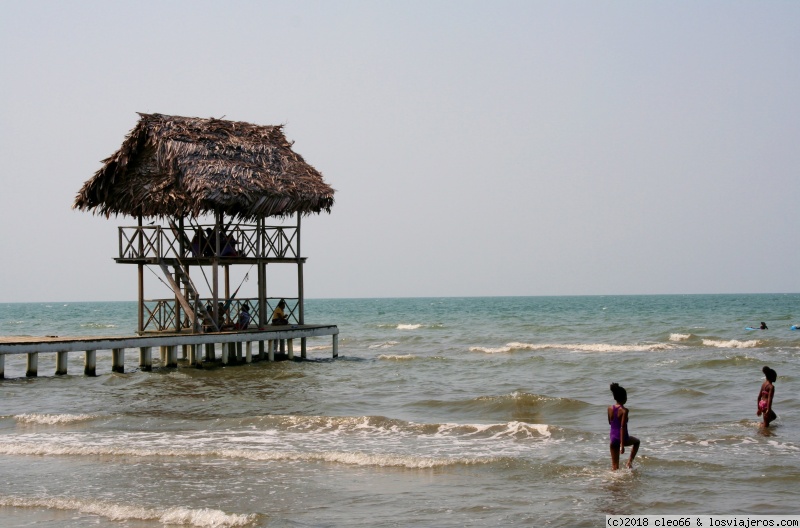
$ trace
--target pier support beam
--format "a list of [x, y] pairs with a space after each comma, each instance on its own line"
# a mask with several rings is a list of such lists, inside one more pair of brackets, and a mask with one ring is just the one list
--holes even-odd
[[5, 354], [0, 354], [0, 379], [4, 379], [5, 355], [6, 356]]
[[338, 334], [334, 334], [332, 337], [332, 357], [334, 358], [338, 358]]
[[27, 360], [26, 377], [36, 377], [38, 374], [38, 352], [32, 352], [27, 354]]
[[124, 348], [117, 348], [112, 350], [112, 372], [119, 373], [124, 373]]
[[221, 361], [222, 365], [228, 365], [229, 361], [229, 348], [226, 342], [221, 345], [222, 350], [221, 351]]
[[92, 377], [96, 376], [96, 350], [86, 350], [85, 353], [84, 371], [84, 375]]
[[214, 343], [209, 343], [205, 345], [205, 357], [206, 361], [208, 361], [212, 362], [216, 360], [215, 347]]
[[139, 352], [139, 366], [142, 371], [152, 371], [152, 347], [140, 347]]
[[275, 361], [274, 352], [274, 340], [268, 340], [267, 343], [268, 361], [273, 362]]
[[287, 340], [288, 352], [288, 359], [293, 361], [294, 357], [293, 346], [293, 342], [292, 338]]
[[252, 363], [252, 342], [249, 341], [245, 343], [245, 350], [246, 348], [245, 357], [245, 362], [248, 364]]
[[301, 358], [306, 359], [307, 357], [307, 345], [306, 338], [301, 338], [300, 341]]
[[167, 352], [167, 368], [177, 368], [178, 364], [177, 351], [177, 346], [166, 346]]
[[259, 355], [258, 353], [259, 360], [263, 360], [266, 358], [266, 354], [265, 343], [264, 341], [259, 341]]
[[56, 368], [55, 375], [57, 376], [62, 375], [66, 375], [68, 371], [68, 352], [58, 352], [57, 355]]

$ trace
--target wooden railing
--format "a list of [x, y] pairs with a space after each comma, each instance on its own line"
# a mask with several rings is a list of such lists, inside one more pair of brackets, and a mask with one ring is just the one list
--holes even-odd
[[[210, 258], [216, 254], [217, 246], [216, 233], [213, 225], [202, 225], [185, 229], [185, 241], [182, 253], [178, 233], [167, 227], [157, 226], [137, 226], [119, 227], [119, 259], [171, 258], [177, 256], [184, 258]], [[299, 258], [297, 226], [276, 226], [236, 225], [220, 234], [219, 257], [274, 258]]]
[[[159, 299], [145, 300], [144, 305], [145, 316], [142, 332], [154, 332], [175, 331], [176, 325], [175, 298]], [[258, 298], [244, 298], [232, 300], [226, 314], [223, 315], [222, 325], [235, 325], [239, 319], [243, 306], [247, 303], [251, 317], [250, 328], [257, 328], [260, 317]], [[267, 324], [269, 324], [271, 315], [278, 303], [282, 299], [287, 302], [284, 311], [291, 325], [298, 325], [299, 303], [299, 298], [282, 298], [267, 298], [266, 303]], [[189, 317], [182, 313], [180, 328], [189, 330], [192, 326]], [[213, 300], [204, 298], [200, 300], [203, 307], [211, 304]], [[224, 298], [219, 301], [225, 302]]]

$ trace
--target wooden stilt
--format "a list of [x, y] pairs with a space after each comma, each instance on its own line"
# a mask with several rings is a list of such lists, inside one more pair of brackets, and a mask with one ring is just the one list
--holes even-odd
[[206, 361], [212, 362], [216, 360], [215, 347], [213, 343], [205, 344]]
[[160, 346], [159, 349], [161, 366], [166, 367], [168, 363], [167, 352], [168, 347], [166, 346]]
[[84, 375], [92, 377], [96, 376], [96, 350], [86, 350], [85, 353], [84, 371]]
[[245, 361], [248, 364], [252, 363], [252, 342], [248, 341], [245, 346], [246, 350], [246, 354]]
[[300, 339], [301, 347], [300, 345], [301, 353], [301, 358], [306, 359], [307, 357], [307, 347], [306, 338], [302, 338]]
[[263, 341], [259, 341], [259, 351], [258, 356], [259, 360], [264, 360], [266, 351], [265, 346], [265, 342]]
[[32, 352], [27, 354], [27, 362], [26, 377], [36, 377], [38, 374], [38, 353]]
[[0, 379], [4, 379], [5, 356], [5, 355], [6, 354], [0, 354]]
[[338, 356], [338, 334], [334, 334], [332, 337], [332, 350], [333, 358], [337, 358]]
[[221, 363], [224, 365], [228, 365], [229, 361], [229, 347], [224, 343], [222, 344]]
[[167, 346], [167, 368], [177, 368], [178, 364], [177, 351], [177, 346]]
[[274, 352], [274, 347], [275, 341], [273, 340], [268, 340], [267, 343], [268, 361], [273, 362], [275, 361]]
[[118, 348], [116, 349], [112, 349], [112, 372], [119, 373], [124, 373], [124, 348]]
[[68, 371], [68, 352], [57, 352], [57, 358], [55, 375], [66, 375]]
[[140, 347], [139, 352], [139, 366], [142, 371], [152, 371], [152, 347]]
[[289, 361], [294, 359], [293, 346], [293, 342], [292, 338], [287, 340], [288, 350], [288, 357]]

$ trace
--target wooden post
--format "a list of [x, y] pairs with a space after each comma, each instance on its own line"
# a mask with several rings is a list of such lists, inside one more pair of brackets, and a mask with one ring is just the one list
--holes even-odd
[[265, 342], [263, 341], [259, 341], [259, 351], [258, 356], [259, 360], [264, 360], [265, 358]]
[[181, 304], [179, 298], [180, 287], [182, 282], [180, 276], [179, 267], [174, 265], [174, 282], [178, 285], [178, 289], [175, 292], [174, 299], [175, 307], [174, 311], [175, 315], [175, 332], [178, 333], [182, 331], [182, 327]]
[[38, 353], [33, 352], [27, 354], [27, 362], [26, 377], [36, 377], [38, 374]]
[[226, 366], [229, 362], [229, 348], [227, 344], [228, 343], [223, 343], [222, 346], [221, 359], [221, 363]]
[[248, 341], [245, 343], [246, 353], [245, 362], [248, 364], [252, 363], [252, 342]]
[[338, 334], [334, 334], [332, 338], [332, 350], [333, 358], [337, 358], [338, 356]]
[[307, 347], [306, 338], [302, 338], [300, 339], [301, 347], [300, 345], [301, 351], [301, 358], [305, 359], [307, 356]]
[[212, 362], [216, 360], [215, 350], [215, 346], [213, 343], [209, 343], [205, 345], [206, 359], [208, 361]]
[[171, 346], [167, 346], [167, 368], [177, 368], [178, 364], [177, 355], [177, 346], [173, 345]]
[[86, 350], [85, 353], [84, 371], [84, 375], [92, 377], [96, 376], [96, 350]]
[[220, 243], [221, 215], [218, 211], [215, 215], [214, 246], [214, 254], [212, 258], [212, 283], [211, 287], [212, 291], [213, 312], [213, 317], [217, 324], [218, 329], [221, 328], [222, 323], [220, 319], [221, 315], [219, 311], [219, 265]]
[[56, 372], [55, 373], [56, 376], [61, 375], [66, 375], [68, 371], [68, 352], [57, 352]]
[[165, 368], [168, 364], [167, 349], [169, 348], [166, 346], [160, 346], [159, 349], [161, 366]]
[[302, 325], [305, 324], [304, 319], [304, 292], [303, 269], [303, 263], [301, 253], [301, 214], [298, 210], [297, 217], [297, 234], [296, 232], [297, 247], [298, 281], [298, 295], [299, 301], [298, 312], [298, 324]]
[[119, 373], [124, 373], [124, 348], [117, 348], [112, 350], [112, 372]]
[[268, 361], [273, 362], [275, 361], [274, 352], [274, 340], [269, 340], [267, 341]]
[[[144, 330], [144, 265], [140, 262], [138, 265], [138, 332], [141, 334]], [[138, 258], [143, 258], [144, 247], [142, 225], [142, 217], [140, 213], [138, 217], [139, 253]], [[120, 255], [121, 258], [124, 255]]]
[[287, 340], [288, 350], [288, 357], [289, 361], [294, 359], [293, 346], [293, 339], [289, 339]]
[[4, 379], [5, 356], [5, 355], [6, 354], [0, 354], [0, 379]]
[[139, 366], [142, 371], [152, 371], [152, 347], [140, 347], [139, 352]]

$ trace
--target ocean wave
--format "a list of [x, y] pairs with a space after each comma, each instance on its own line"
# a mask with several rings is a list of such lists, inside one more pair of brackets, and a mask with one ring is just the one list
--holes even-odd
[[397, 345], [399, 343], [396, 341], [386, 341], [388, 342], [384, 342], [371, 345], [368, 347], [370, 350], [381, 349], [391, 348]]
[[82, 328], [105, 329], [106, 328], [116, 328], [117, 326], [118, 325], [107, 323], [83, 323], [79, 326]]
[[754, 348], [758, 346], [758, 340], [749, 340], [747, 341], [731, 340], [703, 339], [702, 345], [720, 348]]
[[420, 328], [424, 325], [420, 324], [398, 324], [396, 328], [399, 330], [415, 330]]
[[[484, 424], [436, 423], [417, 423], [377, 416], [342, 417], [286, 415], [288, 416], [266, 416], [261, 419], [273, 426], [289, 430], [300, 430], [304, 433], [357, 433], [381, 436], [448, 437], [458, 436], [471, 437], [478, 436], [492, 438], [507, 437], [528, 438], [537, 437], [546, 438], [551, 436], [551, 426], [544, 424], [534, 424], [516, 421]], [[509, 396], [509, 398], [520, 398], [517, 396]]]
[[616, 352], [641, 352], [670, 350], [675, 348], [675, 346], [667, 343], [654, 343], [627, 345], [617, 345], [602, 343], [589, 343], [567, 344], [549, 343], [537, 344], [517, 342], [512, 342], [500, 347], [486, 347], [474, 346], [469, 348], [470, 351], [477, 352], [482, 352], [491, 354], [498, 353], [505, 353], [517, 350], [527, 350], [538, 351], [548, 349], [553, 349], [583, 352], [597, 352], [601, 353]]
[[332, 348], [332, 345], [319, 345], [315, 346], [309, 346], [307, 347], [307, 351], [311, 351], [328, 350]]
[[685, 341], [691, 338], [691, 334], [673, 333], [671, 333], [669, 337], [670, 342], [671, 341], [677, 341], [675, 342]]
[[158, 457], [191, 459], [208, 458], [244, 460], [259, 462], [322, 462], [361, 466], [398, 467], [416, 469], [466, 465], [479, 465], [490, 464], [500, 461], [504, 457], [488, 456], [465, 456], [443, 457], [349, 451], [315, 451], [311, 452], [246, 449], [197, 449], [190, 451], [184, 448], [141, 448], [116, 445], [66, 445], [60, 442], [39, 442], [35, 443], [15, 442], [14, 444], [0, 445], [0, 454], [16, 456], [100, 456], [145, 458]]
[[378, 359], [385, 360], [394, 360], [398, 361], [418, 359], [418, 356], [411, 354], [399, 355], [401, 354], [382, 354], [378, 356]]
[[56, 425], [61, 425], [73, 423], [82, 422], [93, 420], [99, 417], [99, 415], [89, 414], [50, 414], [26, 413], [25, 414], [15, 415], [14, 418], [17, 422], [25, 424]]
[[204, 528], [208, 527], [221, 528], [247, 526], [253, 525], [259, 520], [259, 516], [255, 514], [229, 514], [219, 510], [204, 508], [197, 509], [182, 507], [160, 508], [153, 508], [102, 501], [68, 498], [48, 497], [32, 498], [8, 496], [0, 496], [0, 507], [31, 508], [41, 508], [80, 512], [86, 514], [94, 515], [115, 521], [154, 521], [169, 525], [188, 525]]

